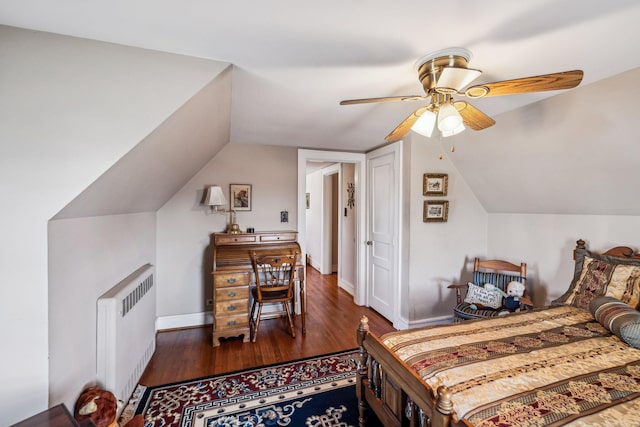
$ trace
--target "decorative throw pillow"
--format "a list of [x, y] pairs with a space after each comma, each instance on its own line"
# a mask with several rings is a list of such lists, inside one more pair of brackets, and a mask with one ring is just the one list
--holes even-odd
[[501, 308], [503, 296], [500, 292], [489, 287], [483, 287], [470, 282], [469, 282], [466, 296], [464, 301], [470, 304], [480, 305], [485, 308], [491, 308], [496, 309]]
[[576, 249], [576, 256], [574, 277], [567, 291], [559, 298], [553, 301], [551, 305], [570, 305], [587, 310], [591, 301], [595, 298], [602, 296], [612, 296], [635, 308], [640, 307], [640, 260], [630, 260], [593, 253], [582, 249]]
[[640, 312], [636, 310], [632, 307], [616, 298], [608, 296], [598, 297], [592, 300], [589, 305], [589, 310], [592, 314], [597, 322], [627, 343], [636, 348], [640, 348]]

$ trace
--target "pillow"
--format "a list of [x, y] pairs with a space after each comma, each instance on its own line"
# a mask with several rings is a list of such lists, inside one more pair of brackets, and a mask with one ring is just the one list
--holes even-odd
[[636, 310], [632, 307], [616, 298], [607, 296], [599, 297], [592, 300], [589, 305], [589, 310], [592, 314], [597, 322], [627, 343], [636, 348], [640, 348], [640, 312]]
[[485, 308], [489, 307], [490, 308], [497, 309], [502, 307], [502, 300], [503, 296], [497, 290], [483, 287], [470, 282], [469, 282], [466, 296], [464, 302], [471, 304], [477, 304], [482, 306]]
[[618, 299], [634, 308], [640, 307], [640, 260], [626, 259], [591, 253], [592, 252], [582, 249], [576, 249], [576, 256], [574, 277], [567, 291], [560, 297], [552, 302], [552, 305], [570, 305], [587, 310], [591, 301], [595, 298], [602, 296], [610, 296]]

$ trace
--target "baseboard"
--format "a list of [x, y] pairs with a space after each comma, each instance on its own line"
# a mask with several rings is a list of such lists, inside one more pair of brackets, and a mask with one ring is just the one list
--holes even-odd
[[350, 282], [343, 279], [338, 278], [338, 286], [343, 289], [351, 295], [353, 296], [355, 291], [355, 286], [351, 283]]
[[202, 312], [200, 313], [194, 313], [181, 315], [163, 316], [156, 318], [156, 331], [202, 326], [213, 323], [213, 316], [212, 312]]
[[422, 327], [443, 324], [453, 323], [453, 318], [452, 314], [447, 316], [443, 316], [424, 319], [416, 320], [411, 321], [407, 322], [407, 326], [412, 329]]

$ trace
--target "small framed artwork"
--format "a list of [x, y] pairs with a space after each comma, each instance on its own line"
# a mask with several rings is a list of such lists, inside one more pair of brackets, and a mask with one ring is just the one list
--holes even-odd
[[424, 203], [423, 218], [423, 222], [447, 222], [448, 214], [448, 209], [449, 201], [443, 201], [425, 200]]
[[252, 186], [249, 184], [230, 184], [230, 201], [231, 209], [237, 211], [252, 211]]
[[448, 174], [438, 174], [428, 173], [423, 175], [423, 196], [447, 196], [448, 180]]

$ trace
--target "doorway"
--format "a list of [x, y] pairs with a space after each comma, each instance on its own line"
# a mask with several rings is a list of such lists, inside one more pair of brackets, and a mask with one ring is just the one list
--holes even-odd
[[355, 165], [351, 163], [308, 162], [306, 172], [306, 228], [307, 244], [303, 249], [307, 255], [307, 263], [322, 274], [337, 273], [337, 282], [339, 287], [354, 295], [357, 281], [357, 267], [356, 232], [357, 228], [355, 198]]
[[[361, 306], [371, 306], [370, 283], [368, 259], [369, 248], [380, 245], [367, 246], [368, 236], [368, 216], [373, 213], [365, 208], [367, 198], [366, 194], [369, 190], [367, 168], [368, 156], [363, 153], [333, 152], [314, 150], [298, 149], [298, 230], [299, 242], [304, 253], [307, 246], [306, 225], [306, 166], [308, 161], [343, 163], [354, 164], [353, 184], [355, 189], [353, 204], [354, 208], [352, 213], [355, 224], [354, 229], [353, 240], [355, 255], [354, 302]], [[395, 153], [393, 162], [392, 173], [395, 178], [393, 186], [396, 190], [391, 205], [396, 207], [397, 211], [393, 216], [394, 228], [393, 245], [389, 260], [397, 266], [386, 276], [394, 283], [388, 284], [391, 288], [387, 300], [389, 310], [388, 319], [395, 324], [399, 321], [398, 312], [398, 306], [401, 300], [400, 293], [399, 278], [402, 272], [398, 264], [400, 260], [399, 248], [402, 246], [399, 220], [401, 213], [400, 193], [402, 172], [401, 162], [402, 152], [397, 144], [385, 149], [374, 150], [379, 153], [391, 150]], [[369, 156], [375, 156], [373, 151]]]
[[[309, 245], [317, 243], [309, 240], [306, 234], [307, 224], [307, 213], [306, 180], [307, 162], [325, 162], [338, 164], [345, 163], [351, 164], [353, 168], [353, 184], [356, 188], [365, 188], [365, 155], [361, 153], [334, 152], [300, 149], [298, 155], [298, 232], [299, 242], [306, 258], [305, 248]], [[353, 254], [352, 258], [354, 275], [352, 282], [354, 302], [359, 305], [366, 305], [366, 290], [364, 286], [365, 270], [365, 262], [363, 253], [365, 226], [364, 209], [360, 208], [364, 205], [365, 196], [362, 191], [355, 191], [352, 210], [347, 211], [347, 218], [353, 219], [354, 224], [351, 238]], [[340, 255], [347, 245], [338, 245], [338, 265], [340, 270], [340, 264], [345, 259]], [[338, 196], [338, 207], [343, 210], [344, 201]], [[314, 200], [310, 199], [310, 206], [314, 206]], [[338, 183], [339, 187], [344, 184]]]

